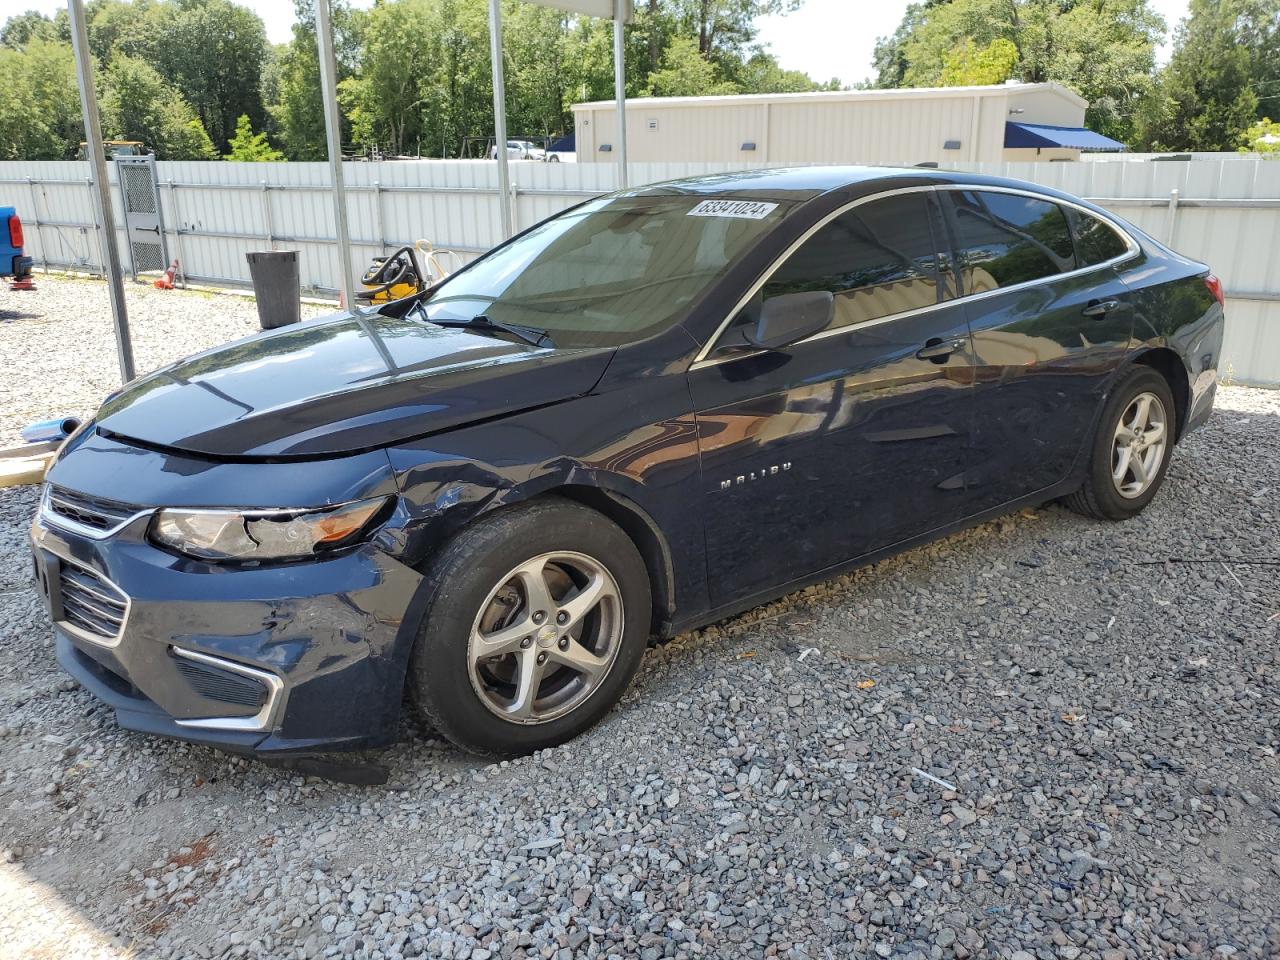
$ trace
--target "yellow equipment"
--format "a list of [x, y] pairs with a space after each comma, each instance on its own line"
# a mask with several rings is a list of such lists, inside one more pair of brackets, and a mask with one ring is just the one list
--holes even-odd
[[[454, 258], [457, 263], [461, 262], [456, 253], [446, 250], [437, 251], [428, 241], [418, 240], [413, 247], [403, 246], [388, 256], [375, 258], [361, 280], [364, 289], [356, 294], [357, 299], [363, 302], [375, 304], [398, 300], [423, 291], [443, 279], [449, 273], [439, 259], [446, 255]], [[421, 253], [427, 268], [424, 273], [418, 257]]]

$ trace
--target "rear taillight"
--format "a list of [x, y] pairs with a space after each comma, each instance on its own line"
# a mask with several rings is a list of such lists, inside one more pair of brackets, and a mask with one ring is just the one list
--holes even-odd
[[20, 249], [23, 247], [24, 236], [20, 218], [16, 214], [9, 216], [9, 231], [10, 245], [15, 248]]
[[1220, 305], [1224, 305], [1224, 293], [1221, 280], [1214, 274], [1210, 273], [1204, 278], [1204, 283], [1207, 288]]

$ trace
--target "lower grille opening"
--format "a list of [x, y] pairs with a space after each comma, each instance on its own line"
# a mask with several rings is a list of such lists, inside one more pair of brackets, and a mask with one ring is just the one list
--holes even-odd
[[88, 569], [64, 562], [60, 566], [59, 582], [63, 619], [67, 623], [104, 641], [114, 641], [119, 638], [128, 608], [128, 599], [112, 585]]
[[269, 693], [267, 686], [258, 680], [227, 670], [179, 656], [175, 660], [179, 672], [195, 691], [205, 698], [244, 709], [250, 714], [255, 713], [266, 704]]

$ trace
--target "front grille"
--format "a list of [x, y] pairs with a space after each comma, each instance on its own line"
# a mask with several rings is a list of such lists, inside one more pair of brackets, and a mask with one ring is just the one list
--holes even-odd
[[128, 598], [112, 585], [89, 570], [63, 561], [60, 565], [59, 574], [60, 597], [64, 622], [103, 641], [115, 643], [120, 637], [128, 607]]
[[177, 656], [176, 663], [179, 671], [197, 693], [206, 698], [241, 707], [250, 708], [250, 712], [256, 712], [266, 703], [269, 691], [265, 684], [252, 678], [213, 666], [183, 658]]
[[116, 501], [84, 495], [50, 485], [47, 496], [47, 504], [49, 511], [57, 516], [87, 528], [105, 533], [116, 529], [138, 513], [138, 507]]

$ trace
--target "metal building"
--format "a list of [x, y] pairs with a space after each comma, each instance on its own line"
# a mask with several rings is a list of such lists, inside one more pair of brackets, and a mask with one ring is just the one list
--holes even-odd
[[[1083, 128], [1087, 100], [1055, 83], [728, 96], [627, 99], [626, 114], [629, 157], [633, 162], [856, 163], [885, 164], [1074, 160], [1084, 151], [1121, 151], [1125, 145]], [[617, 127], [613, 100], [574, 105], [578, 162], [612, 161]]]

